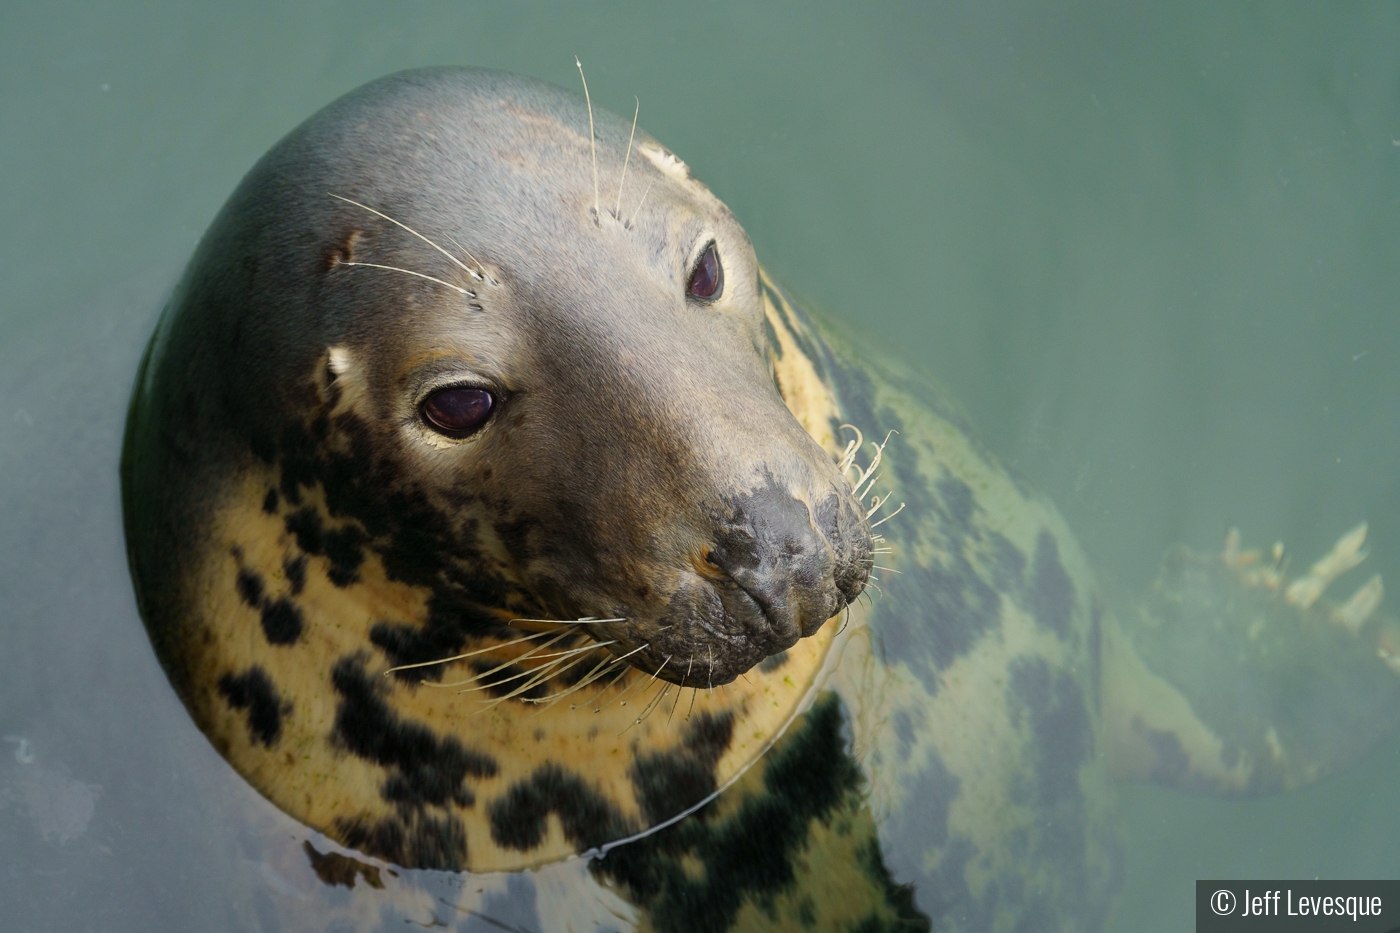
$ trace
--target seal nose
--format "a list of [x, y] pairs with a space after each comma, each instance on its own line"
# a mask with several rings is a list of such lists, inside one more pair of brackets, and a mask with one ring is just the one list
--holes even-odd
[[[808, 505], [785, 490], [771, 486], [737, 502], [731, 514], [717, 517], [715, 541], [705, 559], [744, 592], [761, 613], [763, 621], [750, 618], [766, 630], [752, 632], [755, 637], [772, 644], [774, 652], [790, 646], [802, 637], [813, 632], [846, 602], [835, 581], [833, 552], [824, 535], [815, 527]], [[755, 616], [751, 611], [735, 616]]]

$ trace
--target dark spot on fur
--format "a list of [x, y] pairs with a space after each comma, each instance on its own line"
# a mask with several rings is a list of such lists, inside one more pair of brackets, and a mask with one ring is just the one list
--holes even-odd
[[435, 817], [424, 811], [401, 808], [398, 815], [375, 820], [340, 818], [335, 821], [341, 844], [406, 867], [445, 871], [460, 871], [464, 863], [467, 843], [465, 829], [460, 819], [450, 813]]
[[551, 762], [540, 767], [527, 779], [512, 785], [506, 793], [492, 803], [488, 809], [492, 838], [500, 846], [526, 852], [542, 843], [547, 816], [553, 812], [560, 819], [566, 839], [579, 848], [592, 848], [629, 834], [633, 829], [601, 791], [578, 776]]
[[267, 514], [276, 514], [279, 503], [279, 496], [276, 487], [269, 489], [264, 499], [262, 507]]
[[717, 787], [713, 770], [731, 741], [734, 716], [727, 712], [717, 717], [703, 712], [692, 721], [680, 746], [670, 751], [648, 756], [639, 756], [628, 772], [646, 819], [653, 824], [674, 816], [699, 802], [714, 792]]
[[[435, 505], [392, 456], [369, 422], [349, 412], [329, 416], [323, 397], [308, 387], [303, 408], [320, 412], [308, 421], [286, 425], [275, 442], [262, 445], [280, 469], [279, 494], [294, 507], [302, 502], [301, 490], [319, 488], [323, 492], [325, 512], [338, 527], [331, 527], [314, 508], [299, 508], [284, 517], [286, 527], [304, 553], [330, 559], [329, 578], [340, 587], [355, 581], [367, 550], [378, 554], [389, 580], [430, 590], [428, 617], [420, 626], [387, 621], [375, 624], [371, 638], [397, 665], [427, 661], [457, 653], [470, 636], [493, 634], [505, 627], [481, 607], [501, 607], [515, 591], [474, 548], [474, 525], [454, 517], [474, 498], [469, 491], [455, 491], [451, 505]], [[245, 415], [254, 434], [257, 418]], [[433, 677], [436, 668], [417, 673]]]
[[330, 563], [328, 576], [332, 583], [342, 588], [358, 581], [358, 569], [364, 558], [363, 547], [368, 541], [367, 535], [358, 528], [352, 525], [337, 529], [326, 529], [319, 513], [310, 506], [289, 514], [284, 521], [288, 532], [294, 535], [301, 550], [309, 554], [326, 556]]
[[284, 521], [287, 531], [295, 536], [299, 548], [309, 554], [320, 555], [324, 553], [323, 527], [320, 515], [314, 508], [307, 507], [287, 515]]
[[897, 933], [901, 931], [929, 933], [932, 929], [931, 919], [920, 910], [915, 902], [915, 887], [913, 883], [897, 884], [887, 865], [877, 839], [868, 839], [857, 851], [856, 857], [865, 874], [883, 893], [886, 904], [893, 908], [893, 917], [888, 919], [872, 912], [855, 929], [859, 931], [879, 931], [883, 933]]
[[303, 844], [303, 851], [307, 854], [314, 872], [323, 883], [329, 886], [341, 886], [354, 889], [357, 879], [361, 878], [372, 888], [383, 889], [384, 885], [381, 879], [379, 868], [342, 854], [334, 852], [320, 853], [308, 839]]
[[758, 666], [760, 671], [764, 673], [770, 673], [779, 669], [788, 661], [788, 655], [786, 649], [766, 658]]
[[300, 638], [304, 625], [301, 611], [297, 605], [288, 598], [284, 597], [264, 604], [261, 614], [262, 629], [269, 643], [279, 645], [292, 645]]
[[999, 532], [991, 531], [986, 535], [990, 548], [990, 559], [995, 585], [999, 591], [1018, 597], [1023, 588], [1026, 565], [1025, 553]]
[[406, 849], [406, 822], [401, 819], [391, 817], [373, 821], [359, 819], [337, 818], [336, 825], [342, 844], [375, 856], [396, 862], [407, 867], [414, 865], [402, 856]]
[[[875, 602], [875, 627], [886, 663], [906, 663], [931, 694], [938, 689], [938, 674], [973, 649], [984, 636], [1000, 627], [1002, 610], [1000, 593], [971, 560], [980, 549], [980, 530], [976, 521], [977, 505], [970, 486], [946, 473], [936, 484], [937, 498], [927, 494], [925, 481], [910, 453], [903, 467], [899, 455], [894, 455], [895, 470], [900, 476], [899, 495], [907, 500], [923, 497], [928, 514], [937, 519], [934, 528], [939, 550], [921, 563], [900, 565], [901, 575], [886, 588], [885, 598]], [[1000, 583], [995, 563], [991, 562], [993, 579]]]
[[[693, 817], [612, 852], [591, 864], [592, 870], [626, 886], [636, 903], [648, 910], [650, 922], [660, 933], [697, 933], [730, 929], [745, 900], [761, 906], [779, 893], [790, 891], [797, 878], [795, 860], [807, 842], [811, 827], [862, 805], [860, 771], [846, 749], [841, 707], [835, 694], [824, 694], [763, 761], [762, 789], [745, 798], [727, 819], [716, 819], [707, 806]], [[689, 871], [682, 863], [700, 865], [699, 872]]]
[[260, 575], [245, 568], [240, 568], [236, 580], [236, 587], [239, 595], [245, 604], [252, 608], [256, 609], [261, 606], [264, 592], [264, 583]]
[[1029, 607], [1037, 622], [1064, 638], [1070, 635], [1075, 596], [1073, 584], [1061, 564], [1055, 539], [1048, 531], [1042, 530], [1037, 539], [1028, 594]]
[[[959, 921], [952, 925], [962, 929], [991, 929], [991, 924], [979, 925], [974, 918], [993, 916], [999, 893], [998, 881], [992, 878], [979, 899], [971, 895], [964, 872], [966, 864], [976, 850], [967, 838], [950, 834], [949, 817], [952, 804], [960, 792], [961, 781], [947, 769], [938, 755], [931, 750], [929, 765], [910, 782], [908, 799], [916, 802], [901, 809], [899, 820], [891, 821], [887, 830], [887, 858], [896, 876], [920, 879], [917, 903], [936, 923], [950, 914]], [[937, 866], [931, 875], [925, 868], [925, 853], [930, 850], [941, 850]], [[906, 889], [906, 896], [915, 900], [915, 892]]]
[[908, 711], [900, 708], [893, 717], [893, 724], [898, 742], [897, 752], [901, 760], [907, 760], [911, 751], [915, 737], [914, 725]]
[[364, 559], [363, 546], [368, 540], [364, 533], [353, 525], [324, 533], [325, 552], [330, 562], [328, 577], [335, 586], [343, 588], [359, 580], [358, 568]]
[[942, 502], [946, 523], [944, 531], [949, 538], [961, 542], [965, 542], [978, 537], [978, 530], [973, 523], [975, 501], [971, 488], [962, 480], [949, 474], [943, 474], [936, 483], [936, 490]]
[[780, 361], [783, 357], [783, 349], [777, 333], [772, 324], [771, 320], [765, 314], [764, 319], [764, 329], [768, 342], [768, 346], [774, 357]]
[[291, 704], [283, 702], [265, 671], [259, 666], [254, 665], [238, 676], [225, 672], [218, 681], [218, 689], [232, 708], [246, 710], [249, 731], [253, 740], [270, 748], [278, 741], [283, 716], [291, 713]]
[[949, 838], [949, 815], [951, 807], [960, 790], [960, 780], [948, 770], [936, 751], [927, 749], [928, 762], [926, 767], [908, 783], [909, 799], [918, 801], [918, 805], [904, 809], [905, 822], [898, 832], [928, 848], [945, 846]]
[[497, 763], [490, 756], [468, 749], [453, 735], [438, 736], [427, 726], [400, 718], [383, 698], [383, 686], [365, 672], [363, 659], [349, 656], [338, 661], [332, 671], [332, 684], [340, 698], [331, 737], [353, 754], [382, 766], [388, 773], [380, 795], [386, 800], [409, 810], [452, 803], [466, 808], [474, 803], [474, 793], [465, 783], [466, 777], [491, 778], [497, 773]]
[[818, 346], [812, 342], [798, 325], [801, 321], [795, 322], [789, 315], [783, 300], [784, 296], [774, 288], [763, 287], [783, 326], [787, 329], [802, 354], [813, 366], [820, 379], [826, 379], [826, 354], [819, 352]]
[[[504, 641], [519, 637], [519, 632], [504, 625], [494, 616], [476, 607], [445, 600], [436, 595], [428, 601], [426, 621], [421, 625], [382, 621], [374, 624], [370, 631], [370, 642], [385, 653], [394, 667], [427, 662], [461, 653], [469, 638], [481, 636], [493, 637]], [[446, 666], [432, 666], [397, 672], [394, 676], [406, 683], [417, 683], [420, 679], [441, 680]]]
[[1082, 889], [1087, 885], [1085, 857], [1087, 852], [1085, 799], [1079, 780], [1080, 769], [1093, 756], [1094, 740], [1092, 721], [1079, 685], [1067, 671], [1052, 668], [1044, 658], [1024, 655], [1009, 664], [1008, 702], [1014, 725], [1028, 724], [1030, 770], [1012, 794], [1038, 810], [1038, 837], [1030, 846], [1035, 856], [1059, 864], [1067, 882]]
[[[936, 866], [930, 871], [923, 867], [922, 849], [898, 858], [895, 853], [887, 853], [887, 861], [891, 863], [891, 874], [895, 877], [914, 877], [920, 879], [912, 898], [918, 908], [938, 929], [991, 930], [995, 928], [994, 919], [1000, 909], [1008, 906], [1007, 887], [1019, 880], [1016, 875], [1001, 874], [988, 879], [975, 896], [967, 881], [968, 866], [978, 861], [979, 851], [966, 836], [953, 835], [943, 848]], [[1046, 918], [1043, 912], [1026, 918], [1033, 922]]]
[[291, 588], [291, 594], [295, 596], [300, 594], [304, 588], [306, 580], [306, 573], [307, 559], [303, 554], [294, 558], [288, 557], [284, 559], [283, 566], [284, 572]]
[[888, 664], [906, 663], [931, 695], [938, 690], [938, 674], [971, 650], [985, 635], [1000, 626], [1001, 607], [999, 594], [980, 576], [963, 553], [957, 553], [944, 562], [932, 557], [926, 564], [903, 564], [901, 576], [886, 589], [885, 597], [875, 603], [875, 622], [884, 660]]

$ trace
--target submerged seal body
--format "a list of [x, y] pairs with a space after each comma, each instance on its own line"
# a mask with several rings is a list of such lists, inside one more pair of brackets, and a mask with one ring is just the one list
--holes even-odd
[[[151, 341], [133, 397], [123, 458], [124, 513], [137, 596], [158, 655], [195, 720], [229, 762], [278, 807], [343, 845], [396, 866], [488, 872], [546, 865], [574, 853], [605, 854], [577, 870], [570, 898], [621, 897], [617, 923], [669, 930], [814, 928], [1099, 929], [1108, 915], [1120, 865], [1106, 786], [1113, 773], [1228, 794], [1295, 785], [1318, 776], [1365, 744], [1313, 753], [1308, 730], [1281, 696], [1249, 708], [1209, 703], [1211, 684], [1171, 683], [1138, 654], [1059, 516], [981, 448], [950, 405], [916, 378], [871, 363], [767, 280], [734, 216], [666, 149], [628, 124], [544, 84], [483, 70], [429, 70], [389, 76], [332, 104], [280, 142], [248, 175], [204, 238]], [[1237, 551], [1224, 579], [1181, 572], [1162, 586], [1225, 605], [1234, 591], [1259, 592], [1260, 612], [1278, 617], [1267, 665], [1286, 647], [1316, 658], [1315, 643], [1290, 633], [1325, 603], [1287, 604], [1277, 579], [1250, 576]], [[1367, 704], [1346, 703], [1355, 736], [1380, 734], [1395, 679], [1359, 636], [1374, 608], [1350, 604], [1349, 625], [1323, 631], [1335, 652], [1322, 676], [1370, 684]], [[1167, 669], [1214, 642], [1159, 632], [1146, 639]], [[856, 602], [874, 568], [890, 563], [878, 599]], [[890, 443], [856, 450], [849, 425]], [[1239, 626], [1205, 624], [1218, 643]]]

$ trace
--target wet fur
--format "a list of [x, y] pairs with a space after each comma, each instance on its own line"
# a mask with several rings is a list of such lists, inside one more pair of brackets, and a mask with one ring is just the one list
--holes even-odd
[[[1135, 646], [1057, 512], [985, 451], [946, 396], [897, 368], [862, 357], [848, 337], [807, 314], [754, 265], [725, 275], [754, 315], [677, 319], [671, 332], [625, 318], [543, 321], [534, 309], [615, 297], [619, 307], [685, 272], [654, 261], [733, 220], [675, 157], [616, 117], [595, 121], [603, 191], [629, 157], [643, 195], [626, 220], [598, 208], [583, 104], [530, 82], [479, 71], [397, 75], [334, 107], [383, 106], [396, 122], [333, 119], [295, 133], [249, 177], [202, 246], [171, 306], [201, 308], [197, 328], [168, 313], [152, 342], [134, 399], [123, 463], [126, 518], [140, 608], [171, 680], [219, 751], [278, 806], [354, 849], [390, 864], [476, 871], [536, 866], [590, 849], [607, 857], [465, 884], [453, 899], [426, 904], [418, 885], [385, 871], [347, 907], [372, 926], [391, 900], [445, 923], [507, 903], [531, 929], [561, 925], [603, 903], [608, 922], [664, 931], [794, 929], [1102, 929], [1123, 876], [1108, 782], [1121, 775], [1223, 794], [1296, 786], [1323, 773], [1304, 723], [1276, 720], [1277, 709], [1211, 705], [1219, 685], [1191, 681], [1198, 630], [1177, 633], [1140, 618]], [[894, 567], [874, 595], [777, 653], [735, 651], [711, 666], [716, 641], [666, 636], [668, 621], [548, 626], [514, 619], [612, 617], [589, 588], [627, 579], [674, 597], [684, 591], [637, 556], [696, 518], [687, 509], [721, 463], [749, 465], [727, 477], [736, 504], [784, 482], [817, 511], [830, 489], [790, 478], [841, 469], [850, 430], [884, 439], [879, 539], [850, 558]], [[401, 371], [434, 378], [432, 349], [450, 338], [463, 327], [506, 386], [523, 387], [542, 370], [560, 387], [553, 402], [488, 427], [520, 445], [496, 476], [451, 492], [423, 481], [449, 468], [432, 440], [412, 459], [397, 454], [420, 425], [392, 391]], [[462, 95], [495, 101], [479, 118], [501, 144], [472, 156], [480, 203], [464, 215], [444, 196], [426, 203], [414, 175], [460, 158], [449, 145]], [[1370, 737], [1388, 727], [1396, 687], [1383, 663], [1348, 641], [1333, 675], [1372, 686], [1376, 708], [1349, 712]], [[385, 309], [414, 322], [423, 345], [403, 370], [385, 370], [401, 346], [370, 353]], [[413, 225], [411, 232], [299, 181], [328, 152], [343, 161], [340, 194]], [[1234, 586], [1184, 561], [1146, 612], [1185, 585], [1207, 593], [1196, 603], [1228, 603]], [[279, 234], [265, 222], [270, 203], [291, 204], [305, 219], [304, 235]], [[588, 490], [542, 520], [520, 504], [563, 487]], [[290, 296], [319, 313], [266, 320], [246, 311]], [[555, 672], [545, 654], [586, 648], [588, 637], [616, 643]], [[554, 261], [570, 293], [513, 271]], [[311, 850], [323, 878], [372, 877]], [[535, 241], [499, 236], [513, 215], [539, 228]], [[678, 398], [693, 402], [650, 416], [633, 401]], [[552, 706], [541, 704], [591, 675], [603, 675]], [[752, 452], [778, 450], [767, 472], [753, 468]], [[1302, 639], [1353, 638], [1336, 625]], [[465, 247], [458, 265], [431, 246]], [[448, 663], [388, 671], [486, 649]], [[734, 380], [774, 394], [733, 393]], [[253, 265], [252, 289], [230, 286]], [[391, 139], [416, 141], [407, 161]]]

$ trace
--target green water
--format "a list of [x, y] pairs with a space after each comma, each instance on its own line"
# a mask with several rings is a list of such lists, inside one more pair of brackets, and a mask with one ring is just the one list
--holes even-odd
[[[1369, 570], [1400, 583], [1400, 4], [950, 2], [854, 9], [810, 4], [691, 3], [684, 6], [520, 3], [112, 4], [47, 2], [0, 7], [0, 718], [0, 898], [7, 930], [189, 930], [220, 916], [259, 870], [243, 858], [258, 830], [233, 818], [253, 797], [211, 752], [167, 689], [134, 612], [121, 549], [115, 467], [124, 403], [137, 358], [164, 294], [225, 196], [268, 145], [324, 103], [368, 79], [408, 66], [455, 63], [504, 68], [575, 88], [574, 54], [583, 59], [595, 103], [626, 113], [640, 97], [642, 126], [681, 155], [737, 214], [772, 273], [950, 387], [993, 449], [1058, 503], [1107, 578], [1131, 590], [1145, 585], [1167, 545], [1215, 546], [1234, 524], [1255, 544], [1282, 539], [1306, 561], [1359, 519], [1371, 521]], [[1194, 877], [1400, 877], [1400, 736], [1349, 773], [1288, 797], [1237, 803], [1196, 800], [1142, 786], [1119, 791], [1130, 856], [1115, 930], [1189, 929]]]

